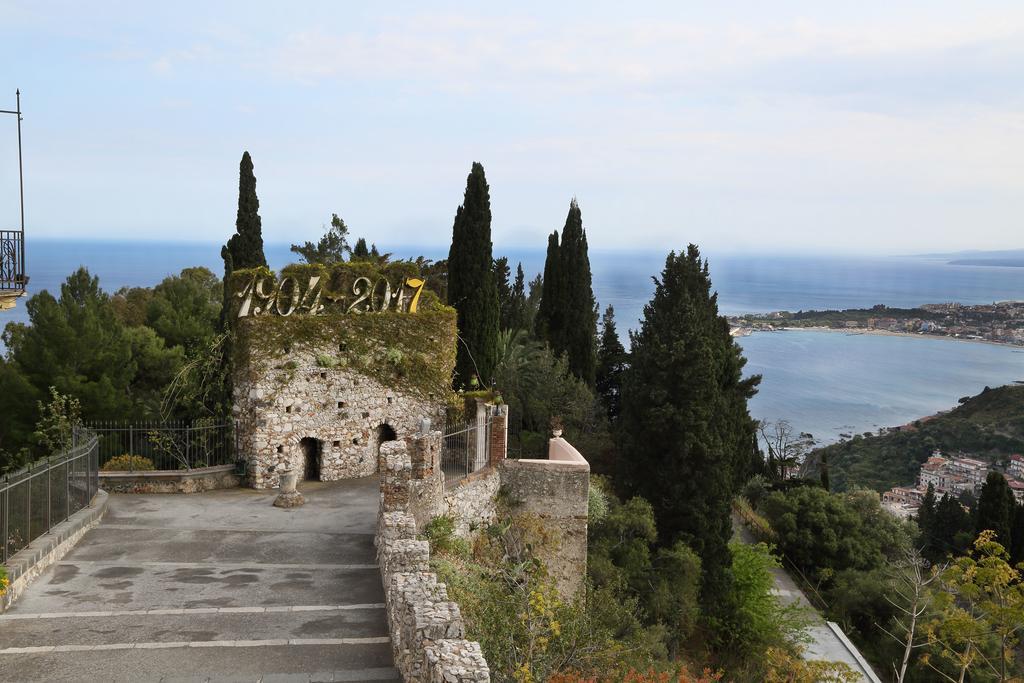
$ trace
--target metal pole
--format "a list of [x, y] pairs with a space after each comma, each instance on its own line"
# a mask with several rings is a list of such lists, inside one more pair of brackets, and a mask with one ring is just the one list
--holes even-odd
[[27, 271], [25, 264], [25, 233], [23, 178], [22, 155], [22, 147], [21, 124], [22, 119], [20, 107], [20, 89], [16, 89], [16, 110], [18, 142], [19, 172], [20, 217], [21, 229], [22, 236], [20, 249], [21, 265], [21, 273], [23, 280]]
[[47, 490], [46, 528], [46, 533], [49, 533], [51, 526], [51, 478], [53, 469], [50, 460], [50, 456], [47, 459], [47, 470], [46, 474]]
[[9, 482], [6, 481], [7, 487], [4, 492], [4, 527], [3, 531], [4, 535], [3, 544], [3, 560], [5, 564], [9, 556], [8, 552], [9, 534], [9, 524], [10, 508], [9, 503], [10, 489]]

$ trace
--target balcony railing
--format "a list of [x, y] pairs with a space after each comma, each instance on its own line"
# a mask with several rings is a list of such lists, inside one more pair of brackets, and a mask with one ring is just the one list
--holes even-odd
[[0, 230], [0, 293], [22, 293], [26, 290], [27, 280], [25, 273], [25, 258], [24, 233], [19, 230]]

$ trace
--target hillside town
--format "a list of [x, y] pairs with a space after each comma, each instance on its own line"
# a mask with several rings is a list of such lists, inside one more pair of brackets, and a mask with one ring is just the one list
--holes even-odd
[[877, 332], [931, 335], [1018, 345], [1024, 345], [1024, 301], [1007, 301], [980, 305], [966, 305], [954, 302], [923, 305], [912, 309], [891, 308], [880, 305], [867, 309], [849, 309], [841, 311], [780, 311], [764, 314], [752, 314], [729, 319], [735, 336], [743, 336], [754, 331], [769, 331], [797, 327], [824, 327], [849, 331]]
[[929, 485], [933, 486], [936, 495], [940, 496], [947, 493], [956, 498], [968, 493], [972, 497], [978, 496], [989, 472], [993, 470], [1001, 471], [1017, 502], [1024, 505], [1024, 455], [1014, 454], [1010, 456], [1007, 467], [1003, 471], [984, 461], [962, 455], [946, 456], [937, 449], [922, 465], [916, 486], [910, 487], [893, 487], [882, 495], [882, 507], [901, 519], [916, 515], [923, 501]]

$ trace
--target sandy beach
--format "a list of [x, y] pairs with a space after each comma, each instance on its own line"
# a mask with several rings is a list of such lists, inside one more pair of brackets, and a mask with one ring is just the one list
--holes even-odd
[[984, 344], [1015, 349], [1019, 349], [1024, 353], [1024, 346], [1003, 342], [981, 339], [974, 339], [942, 335], [906, 332], [896, 332], [885, 330], [856, 328], [852, 329], [846, 329], [823, 326], [800, 326], [796, 327], [782, 327], [769, 330], [754, 328], [742, 328], [744, 332], [733, 336], [747, 336], [754, 333], [763, 332], [786, 332], [815, 331], [845, 334], [849, 336], [862, 335], [869, 335], [901, 337], [935, 339]]

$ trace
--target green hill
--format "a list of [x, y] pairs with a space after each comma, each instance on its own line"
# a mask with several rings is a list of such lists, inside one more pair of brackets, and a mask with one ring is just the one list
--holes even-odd
[[992, 389], [987, 388], [977, 396], [961, 399], [961, 405], [947, 413], [918, 421], [902, 431], [867, 437], [862, 436], [815, 450], [807, 457], [805, 476], [817, 478], [821, 454], [826, 454], [832, 488], [839, 491], [861, 486], [883, 491], [895, 486], [913, 484], [916, 480], [920, 466], [936, 447], [947, 454], [963, 453], [995, 463], [1004, 464], [1010, 454], [1024, 452], [1024, 386], [1014, 385]]

